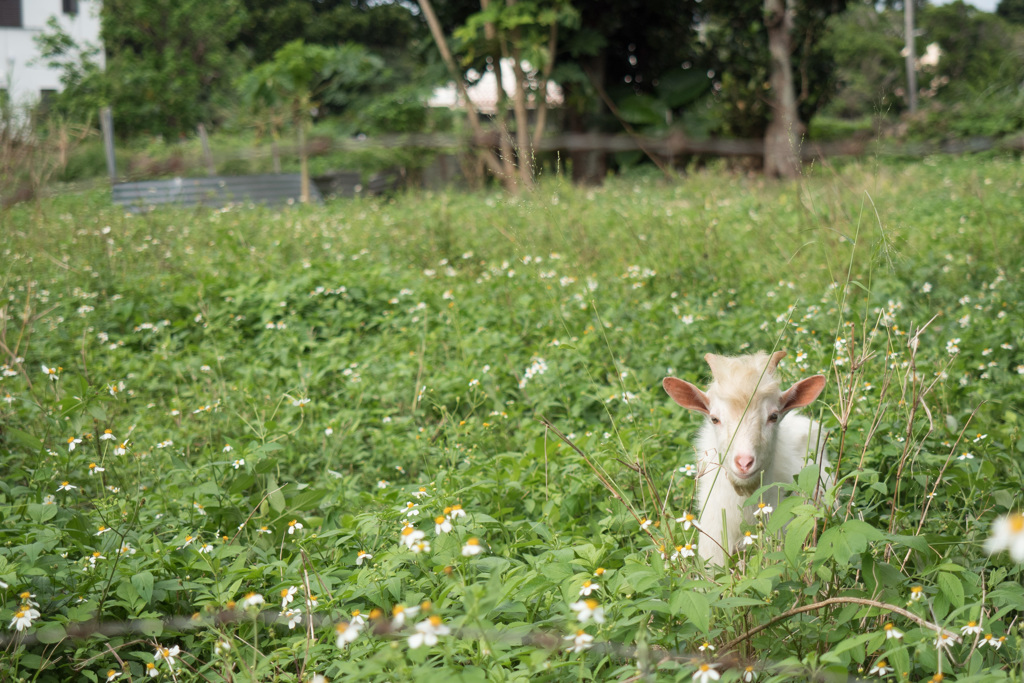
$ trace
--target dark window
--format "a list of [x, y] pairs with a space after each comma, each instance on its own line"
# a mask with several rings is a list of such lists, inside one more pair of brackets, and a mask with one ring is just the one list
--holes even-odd
[[44, 117], [49, 113], [58, 91], [51, 89], [42, 89], [40, 92], [40, 99], [36, 111], [37, 115]]
[[63, 10], [64, 14], [77, 15], [78, 11], [78, 0], [63, 0]]
[[0, 26], [7, 27], [21, 27], [22, 23], [21, 0], [0, 0]]

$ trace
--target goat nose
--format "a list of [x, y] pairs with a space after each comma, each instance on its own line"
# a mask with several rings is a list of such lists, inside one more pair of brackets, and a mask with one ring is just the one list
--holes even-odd
[[754, 466], [754, 457], [751, 455], [737, 455], [734, 459], [734, 463], [738, 471], [742, 473], [748, 472]]

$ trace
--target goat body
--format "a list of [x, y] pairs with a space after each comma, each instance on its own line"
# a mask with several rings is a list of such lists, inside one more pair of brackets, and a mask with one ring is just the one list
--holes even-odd
[[[741, 540], [741, 523], [753, 524], [755, 509], [744, 507], [750, 495], [761, 486], [776, 483], [790, 483], [808, 463], [817, 462], [822, 473], [818, 486], [830, 484], [824, 470], [828, 465], [824, 447], [824, 435], [816, 421], [792, 412], [813, 402], [825, 387], [825, 377], [818, 375], [799, 381], [783, 392], [774, 371], [785, 352], [781, 351], [769, 356], [762, 352], [745, 356], [727, 357], [708, 354], [705, 358], [711, 368], [713, 380], [706, 393], [689, 383], [673, 377], [666, 378], [663, 384], [668, 394], [681, 406], [704, 414], [706, 419], [697, 436], [698, 467], [697, 504], [701, 510], [699, 552], [709, 562], [724, 566], [727, 553], [731, 553]], [[782, 493], [777, 486], [763, 494], [762, 502], [776, 508]]]

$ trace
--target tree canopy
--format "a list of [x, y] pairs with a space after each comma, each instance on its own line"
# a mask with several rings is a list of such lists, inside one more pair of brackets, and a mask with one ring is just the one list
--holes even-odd
[[175, 134], [192, 129], [197, 123], [213, 120], [217, 107], [226, 104], [226, 93], [233, 75], [241, 69], [242, 62], [229, 46], [245, 22], [246, 13], [239, 0], [104, 0], [101, 12], [101, 36], [107, 52], [106, 72], [110, 100], [116, 106], [118, 126], [123, 131]]

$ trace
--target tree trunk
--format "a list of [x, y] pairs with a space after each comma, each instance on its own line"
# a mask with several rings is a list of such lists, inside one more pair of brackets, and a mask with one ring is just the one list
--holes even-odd
[[[431, 4], [430, 0], [417, 0], [427, 22], [434, 40], [464, 102], [468, 122], [475, 137], [482, 138], [483, 132], [476, 109], [469, 97], [461, 71], [459, 70], [451, 53], [439, 22]], [[496, 175], [501, 177], [504, 169], [494, 153], [488, 149], [479, 151], [487, 167]]]
[[770, 59], [770, 86], [769, 105], [772, 116], [765, 133], [764, 170], [769, 177], [793, 178], [799, 176], [801, 169], [797, 146], [802, 130], [798, 115], [791, 61], [793, 21], [793, 12], [787, 0], [765, 0], [765, 23], [767, 28]]
[[558, 21], [552, 21], [549, 31], [548, 50], [548, 58], [544, 65], [539, 83], [539, 98], [536, 104], [537, 117], [535, 123], [534, 134], [532, 144], [535, 149], [540, 146], [544, 133], [548, 111], [547, 96], [548, 85], [554, 64], [558, 37]]
[[[569, 152], [573, 183], [579, 185], [601, 186], [604, 182], [608, 167], [608, 152], [601, 150], [574, 150]], [[576, 133], [599, 132], [600, 113], [605, 105], [598, 99], [593, 101], [590, 109], [581, 111], [571, 106], [566, 107], [565, 118], [567, 131]], [[605, 59], [603, 53], [587, 59], [581, 66], [592, 80], [598, 83], [603, 83], [605, 75]], [[565, 83], [563, 87], [565, 102], [575, 99], [588, 102], [588, 98], [572, 98], [573, 88], [584, 89], [582, 84]]]
[[294, 120], [297, 131], [298, 144], [300, 157], [300, 185], [301, 187], [300, 198], [301, 203], [309, 203], [310, 199], [310, 180], [308, 164], [308, 151], [306, 143], [306, 135], [305, 127], [306, 123], [302, 114], [302, 105], [300, 104], [296, 109]]
[[513, 46], [511, 52], [516, 85], [516, 92], [513, 100], [514, 114], [516, 125], [516, 141], [518, 162], [519, 178], [524, 187], [531, 188], [533, 183], [534, 156], [529, 128], [529, 119], [526, 104], [526, 76], [521, 65], [521, 54], [518, 48], [518, 31], [513, 31]]

